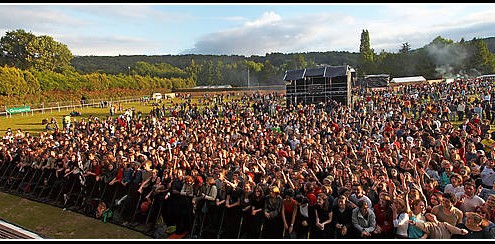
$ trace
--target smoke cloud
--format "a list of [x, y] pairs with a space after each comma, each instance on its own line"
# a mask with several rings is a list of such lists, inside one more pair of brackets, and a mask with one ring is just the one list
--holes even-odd
[[431, 59], [435, 65], [435, 71], [443, 78], [455, 78], [458, 74], [459, 67], [462, 67], [462, 64], [468, 60], [469, 53], [464, 47], [455, 45], [431, 44], [425, 47], [428, 54]]

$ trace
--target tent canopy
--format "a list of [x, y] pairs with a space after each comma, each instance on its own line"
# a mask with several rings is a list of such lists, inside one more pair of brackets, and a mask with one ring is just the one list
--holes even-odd
[[394, 78], [389, 82], [397, 84], [410, 83], [417, 83], [426, 82], [426, 79], [422, 76], [414, 76], [410, 77], [398, 77]]

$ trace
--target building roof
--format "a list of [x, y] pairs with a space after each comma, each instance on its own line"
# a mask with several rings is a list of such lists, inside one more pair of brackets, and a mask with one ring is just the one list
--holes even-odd
[[424, 82], [427, 80], [422, 76], [414, 76], [410, 77], [398, 77], [394, 78], [389, 82], [394, 83], [403, 83], [420, 82]]

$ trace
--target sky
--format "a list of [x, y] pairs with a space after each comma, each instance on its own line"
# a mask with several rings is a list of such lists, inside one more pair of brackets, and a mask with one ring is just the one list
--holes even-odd
[[237, 4], [224, 4], [212, 3], [200, 5], [191, 3], [181, 4], [151, 3], [70, 3], [66, 4], [0, 3], [0, 36], [4, 36], [8, 31], [22, 29], [37, 36], [47, 35], [66, 45], [75, 56], [162, 55], [202, 54], [224, 55], [263, 56], [270, 53], [292, 53], [338, 51], [359, 52], [361, 32], [368, 29], [371, 47], [377, 53], [383, 50], [396, 53], [407, 42], [413, 50], [431, 42], [435, 37], [440, 36], [457, 42], [462, 39], [485, 38], [495, 36], [495, 3], [429, 3], [323, 4], [277, 4], [273, 3]]

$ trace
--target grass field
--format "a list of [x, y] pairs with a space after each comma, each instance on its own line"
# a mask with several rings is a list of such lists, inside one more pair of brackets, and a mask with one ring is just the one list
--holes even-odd
[[7, 221], [35, 232], [43, 236], [48, 239], [151, 239], [150, 237], [136, 231], [110, 223], [105, 223], [93, 218], [70, 211], [64, 211], [60, 208], [56, 207], [50, 205], [29, 200], [12, 195], [0, 192], [0, 217]]
[[[10, 117], [4, 116], [0, 117], [0, 136], [4, 135], [8, 128], [11, 128], [13, 132], [20, 128], [25, 132], [29, 132], [32, 136], [38, 136], [41, 131], [45, 130], [45, 126], [41, 123], [43, 119], [47, 119], [49, 121], [53, 116], [61, 127], [62, 125], [62, 120], [63, 116], [67, 115], [73, 110], [61, 109], [60, 111], [56, 110], [52, 111], [48, 110], [44, 113], [35, 112], [22, 115], [20, 114], [15, 114]], [[109, 108], [88, 107], [80, 108], [75, 109], [80, 112], [82, 116], [74, 117], [72, 119], [80, 120], [83, 118], [87, 118], [91, 115], [101, 118], [105, 118], [111, 114]], [[128, 108], [134, 107], [136, 111], [141, 111], [143, 115], [147, 115], [153, 107], [147, 104], [143, 104], [139, 102], [132, 102], [130, 103], [123, 103], [122, 106], [124, 111]], [[167, 101], [164, 105], [170, 106], [171, 102]], [[117, 111], [116, 111], [116, 116], [122, 113]], [[174, 102], [179, 102], [179, 99], [175, 99]]]
[[[0, 118], [0, 136], [4, 136], [8, 128], [11, 128], [13, 132], [20, 128], [25, 132], [29, 132], [32, 136], [38, 136], [40, 132], [45, 130], [45, 126], [41, 123], [43, 119], [47, 119], [49, 121], [53, 116], [61, 127], [62, 125], [62, 117], [69, 114], [73, 110], [63, 109], [59, 111], [55, 109], [51, 111], [47, 109], [45, 113], [36, 112], [20, 115], [22, 114], [15, 114], [10, 117], [2, 116]], [[87, 118], [91, 115], [101, 118], [105, 118], [110, 115], [110, 111], [108, 107], [104, 108], [94, 107], [87, 107], [81, 108], [79, 107], [75, 110], [81, 113], [81, 117], [73, 117], [73, 119], [80, 120], [83, 118]], [[145, 117], [153, 107], [151, 104], [145, 104], [138, 102], [130, 102], [128, 103], [122, 103], [123, 112], [116, 111], [116, 115], [119, 115], [129, 108], [134, 107], [136, 112], [141, 111]], [[187, 99], [177, 98], [162, 101], [165, 105], [165, 107], [170, 107], [173, 102], [174, 104], [187, 102]], [[198, 103], [199, 95], [192, 96], [191, 103]], [[224, 100], [227, 101], [238, 98], [240, 96], [236, 96]]]

